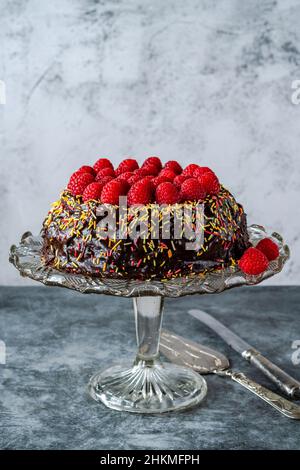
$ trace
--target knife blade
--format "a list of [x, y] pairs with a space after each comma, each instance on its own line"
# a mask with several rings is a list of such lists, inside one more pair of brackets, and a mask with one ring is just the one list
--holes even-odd
[[228, 344], [248, 361], [259, 369], [271, 380], [289, 397], [299, 399], [300, 397], [300, 382], [292, 377], [270, 361], [269, 359], [265, 358], [262, 354], [220, 322], [207, 313], [197, 309], [190, 309], [188, 313], [209, 327], [214, 331]]
[[188, 313], [192, 316], [196, 318], [208, 326], [214, 331], [228, 344], [236, 351], [241, 354], [247, 350], [252, 349], [250, 345], [245, 341], [220, 322], [204, 311], [192, 309]]

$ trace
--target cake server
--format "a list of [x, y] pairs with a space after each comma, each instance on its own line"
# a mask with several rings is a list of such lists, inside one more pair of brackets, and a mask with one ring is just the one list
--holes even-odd
[[258, 351], [220, 322], [204, 311], [193, 309], [188, 311], [188, 313], [209, 327], [214, 331], [228, 344], [236, 351], [242, 355], [242, 357], [255, 366], [280, 388], [279, 389], [291, 398], [296, 399], [300, 399], [300, 382], [295, 379], [281, 369], [266, 358]]
[[180, 365], [187, 366], [202, 374], [206, 374], [211, 373], [230, 378], [244, 387], [266, 402], [278, 411], [287, 417], [294, 419], [300, 420], [300, 406], [282, 397], [247, 377], [242, 373], [229, 369], [229, 361], [224, 355], [208, 347], [193, 342], [166, 330], [162, 330], [160, 341], [160, 350], [170, 361]]

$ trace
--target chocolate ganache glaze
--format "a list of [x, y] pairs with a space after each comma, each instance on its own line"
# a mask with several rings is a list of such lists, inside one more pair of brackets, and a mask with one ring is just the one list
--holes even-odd
[[[88, 276], [139, 279], [157, 279], [164, 280], [176, 277], [193, 276], [235, 265], [249, 245], [246, 216], [242, 207], [227, 189], [222, 186], [217, 195], [207, 196], [203, 203], [204, 216], [201, 228], [204, 235], [201, 245], [194, 249], [187, 249], [187, 243], [194, 238], [181, 232], [182, 238], [174, 237], [174, 213], [190, 204], [195, 210], [195, 203], [187, 203], [166, 207], [170, 214], [170, 237], [160, 239], [158, 235], [163, 223], [161, 216], [156, 236], [150, 229], [145, 236], [144, 232], [134, 238], [124, 237], [124, 223], [119, 220], [119, 210], [117, 206], [113, 206], [116, 210], [115, 230], [114, 235], [106, 235], [102, 227], [104, 218], [102, 204], [92, 200], [84, 203], [81, 197], [74, 196], [67, 189], [62, 193], [60, 199], [53, 204], [43, 224], [42, 232], [43, 242], [43, 259], [45, 264], [50, 265], [59, 270], [83, 274]], [[150, 228], [151, 212], [155, 205], [151, 204], [144, 207], [149, 217], [148, 225]], [[195, 214], [190, 219], [190, 224], [195, 228]], [[132, 214], [126, 222], [134, 220]]]

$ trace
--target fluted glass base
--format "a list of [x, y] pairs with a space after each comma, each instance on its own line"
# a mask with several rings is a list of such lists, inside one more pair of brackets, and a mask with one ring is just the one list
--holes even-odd
[[138, 351], [134, 364], [118, 365], [97, 373], [89, 381], [89, 393], [96, 400], [113, 409], [138, 413], [160, 413], [188, 408], [197, 405], [204, 397], [207, 391], [206, 382], [199, 374], [188, 368], [168, 363], [161, 363], [159, 356], [159, 344], [162, 321], [164, 300], [162, 297], [150, 297], [145, 296], [135, 298], [133, 302], [135, 316]]
[[129, 365], [112, 367], [96, 374], [90, 379], [89, 386], [89, 393], [95, 400], [100, 401], [110, 408], [118, 410], [139, 413], [160, 413], [186, 409], [198, 405], [203, 399], [207, 392], [206, 382], [201, 376], [190, 369], [172, 364], [166, 363], [162, 363], [158, 360], [150, 363], [140, 360], [133, 367]]

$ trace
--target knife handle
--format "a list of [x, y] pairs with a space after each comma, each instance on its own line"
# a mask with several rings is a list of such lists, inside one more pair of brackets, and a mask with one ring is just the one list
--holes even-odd
[[281, 391], [291, 398], [298, 399], [300, 398], [300, 382], [293, 378], [269, 360], [263, 356], [260, 352], [253, 348], [243, 351], [242, 356], [264, 373], [267, 377], [277, 385]]

